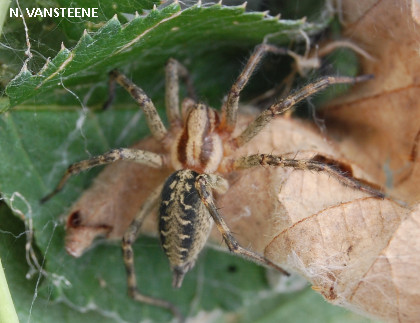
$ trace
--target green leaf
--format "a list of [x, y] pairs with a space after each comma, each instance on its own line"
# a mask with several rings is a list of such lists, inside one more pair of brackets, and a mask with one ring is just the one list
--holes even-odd
[[19, 322], [16, 311], [14, 307], [13, 303], [8, 286], [6, 278], [4, 272], [3, 267], [0, 256], [0, 301], [2, 305], [0, 308], [0, 322], [8, 322], [15, 323]]
[[1, 35], [4, 22], [8, 11], [11, 0], [4, 0], [6, 1], [2, 1], [0, 5], [0, 35]]
[[[38, 274], [30, 279], [25, 278], [31, 269], [27, 262], [25, 252], [26, 236], [24, 233], [26, 229], [21, 221], [11, 213], [4, 203], [0, 203], [0, 253], [9, 287], [19, 318], [19, 322], [40, 322], [44, 323], [55, 322], [98, 322], [109, 323], [117, 321], [118, 317], [110, 311], [102, 311], [92, 308], [83, 312], [78, 309], [72, 308], [71, 304], [66, 303], [64, 299], [56, 301], [51, 300], [51, 298], [36, 294], [42, 281], [42, 275]], [[5, 323], [10, 322], [10, 319], [0, 322]]]
[[306, 288], [302, 290], [285, 294], [274, 293], [261, 297], [256, 297], [246, 306], [233, 313], [221, 315], [217, 320], [219, 322], [225, 322], [234, 317], [237, 322], [247, 323], [256, 322], [260, 323], [283, 322], [287, 323], [304, 322], [318, 323], [333, 322], [360, 323], [368, 323], [373, 321], [369, 319], [361, 317], [342, 308], [328, 304], [321, 296], [309, 288]]
[[219, 5], [214, 5], [207, 8], [196, 6], [182, 10], [176, 4], [165, 7], [161, 10], [152, 10], [147, 16], [137, 16], [125, 25], [121, 25], [117, 18], [113, 18], [94, 34], [84, 33], [73, 50], [69, 50], [64, 47], [59, 52], [51, 61], [47, 61], [42, 69], [34, 75], [24, 66], [21, 71], [7, 86], [6, 91], [12, 107], [30, 98], [59, 87], [75, 84], [88, 84], [106, 78], [106, 73], [113, 68], [132, 62], [134, 58], [142, 68], [142, 75], [148, 75], [162, 67], [169, 57], [175, 57], [182, 61], [187, 57], [193, 59], [201, 55], [205, 52], [214, 51], [223, 46], [240, 48], [261, 42], [266, 35], [272, 33], [272, 41], [287, 41], [292, 36], [297, 34], [297, 30], [319, 30], [320, 25], [313, 25], [299, 21], [283, 21], [276, 18], [267, 17], [262, 13], [245, 13], [243, 7], [226, 7]]

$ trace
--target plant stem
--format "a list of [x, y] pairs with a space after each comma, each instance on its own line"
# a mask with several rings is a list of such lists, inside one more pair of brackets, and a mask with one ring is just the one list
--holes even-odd
[[0, 36], [2, 32], [2, 28], [6, 18], [8, 11], [8, 9], [10, 5], [11, 0], [4, 0], [0, 1]]
[[4, 272], [2, 264], [0, 258], [0, 323], [19, 323], [19, 321], [13, 303]]

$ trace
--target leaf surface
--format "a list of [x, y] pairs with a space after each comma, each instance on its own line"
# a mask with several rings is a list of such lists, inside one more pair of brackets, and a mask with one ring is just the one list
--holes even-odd
[[[273, 39], [285, 41], [299, 30], [317, 30], [321, 26], [312, 26], [301, 21], [280, 21], [276, 18], [266, 17], [261, 13], [244, 13], [244, 7], [224, 7], [219, 4], [204, 8], [196, 6], [182, 10], [178, 5], [174, 4], [160, 10], [153, 10], [144, 16], [136, 16], [124, 25], [115, 17], [110, 20], [94, 34], [84, 33], [74, 48], [70, 50], [64, 47], [34, 75], [24, 66], [21, 71], [7, 86], [6, 92], [10, 99], [11, 107], [30, 98], [55, 89], [61, 84], [65, 86], [77, 84], [87, 84], [108, 78], [105, 74], [113, 68], [132, 62], [134, 58], [142, 68], [142, 75], [150, 75], [154, 71], [159, 70], [170, 57], [174, 57], [182, 61], [187, 57], [199, 57], [205, 51], [215, 51], [224, 44], [238, 47], [260, 42], [268, 34], [273, 33]], [[143, 77], [143, 82], [148, 79]]]

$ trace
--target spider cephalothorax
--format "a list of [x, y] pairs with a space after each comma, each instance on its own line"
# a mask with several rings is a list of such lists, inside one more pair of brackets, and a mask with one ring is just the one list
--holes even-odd
[[95, 166], [122, 160], [132, 161], [154, 168], [168, 168], [174, 170], [167, 180], [153, 191], [143, 205], [124, 235], [122, 245], [127, 277], [129, 294], [137, 301], [167, 308], [180, 318], [182, 316], [174, 305], [166, 301], [148, 296], [139, 292], [134, 272], [133, 251], [132, 247], [145, 217], [159, 204], [159, 230], [162, 246], [169, 260], [173, 276], [173, 285], [180, 288], [184, 276], [193, 266], [198, 255], [204, 246], [212, 226], [215, 223], [230, 251], [287, 274], [281, 267], [262, 256], [239, 245], [218, 211], [213, 196], [213, 191], [222, 194], [228, 190], [228, 183], [222, 176], [228, 172], [262, 166], [273, 166], [325, 172], [342, 183], [354, 189], [361, 190], [377, 197], [383, 197], [383, 194], [349, 176], [335, 164], [317, 156], [306, 160], [298, 160], [270, 154], [257, 153], [249, 156], [233, 157], [233, 152], [245, 145], [267, 125], [272, 119], [288, 110], [300, 101], [332, 84], [343, 83], [351, 83], [368, 80], [371, 76], [349, 77], [324, 77], [267, 108], [237, 136], [233, 135], [237, 120], [239, 95], [265, 52], [284, 54], [284, 50], [264, 43], [257, 47], [229, 92], [220, 114], [215, 110], [201, 103], [196, 103], [192, 100], [184, 100], [181, 115], [178, 94], [178, 75], [187, 76], [186, 68], [171, 58], [166, 66], [166, 111], [170, 125], [169, 131], [163, 124], [152, 102], [143, 91], [122, 74], [115, 70], [110, 73], [112, 79], [124, 87], [138, 103], [143, 111], [152, 135], [164, 148], [164, 153], [159, 154], [144, 150], [127, 148], [115, 149], [102, 155], [70, 165], [55, 190], [41, 201], [45, 201], [61, 190], [63, 186], [70, 176]]
[[216, 171], [223, 157], [223, 148], [222, 139], [216, 131], [219, 125], [219, 117], [217, 111], [203, 104], [195, 104], [187, 110], [184, 119], [184, 125], [182, 129], [178, 134], [172, 147], [171, 156], [172, 166], [176, 169], [190, 169], [205, 173], [212, 173]]

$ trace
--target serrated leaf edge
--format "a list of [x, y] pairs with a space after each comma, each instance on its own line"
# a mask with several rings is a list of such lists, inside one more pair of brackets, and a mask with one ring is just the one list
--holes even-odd
[[[56, 56], [64, 51], [68, 54], [68, 58], [58, 66], [56, 67], [56, 71], [41, 81], [34, 89], [39, 89], [47, 82], [65, 70], [66, 66], [73, 60], [77, 53], [77, 49], [81, 46], [91, 43], [95, 41], [95, 35], [99, 34], [111, 26], [116, 23], [121, 31], [138, 19], [142, 19], [158, 11], [164, 11], [154, 8], [145, 16], [140, 16], [137, 14], [135, 18], [122, 26], [116, 15], [106, 22], [106, 24], [102, 27], [92, 36], [85, 30], [74, 48], [70, 51], [62, 45], [62, 48]], [[164, 18], [145, 30], [139, 35], [109, 55], [111, 57], [121, 53], [125, 53], [149, 33], [161, 25], [179, 16], [185, 12], [202, 8], [200, 2], [188, 8], [182, 10], [177, 0], [163, 9], [171, 8], [178, 11], [165, 18]], [[261, 16], [262, 20], [273, 20], [281, 23], [285, 25], [305, 24], [305, 20], [281, 20], [279, 15], [275, 16], [270, 16], [268, 11], [262, 12], [245, 12], [246, 2], [238, 6], [226, 6], [222, 5], [222, 0], [218, 3], [206, 6], [206, 9], [223, 8], [240, 10], [240, 14]], [[17, 83], [19, 79], [24, 82], [26, 81], [23, 78], [29, 79], [36, 76], [41, 78], [43, 77], [42, 73], [51, 66], [52, 60], [48, 58], [46, 62], [39, 72], [35, 74], [30, 73], [25, 64], [17, 75], [13, 78], [9, 84]]]

